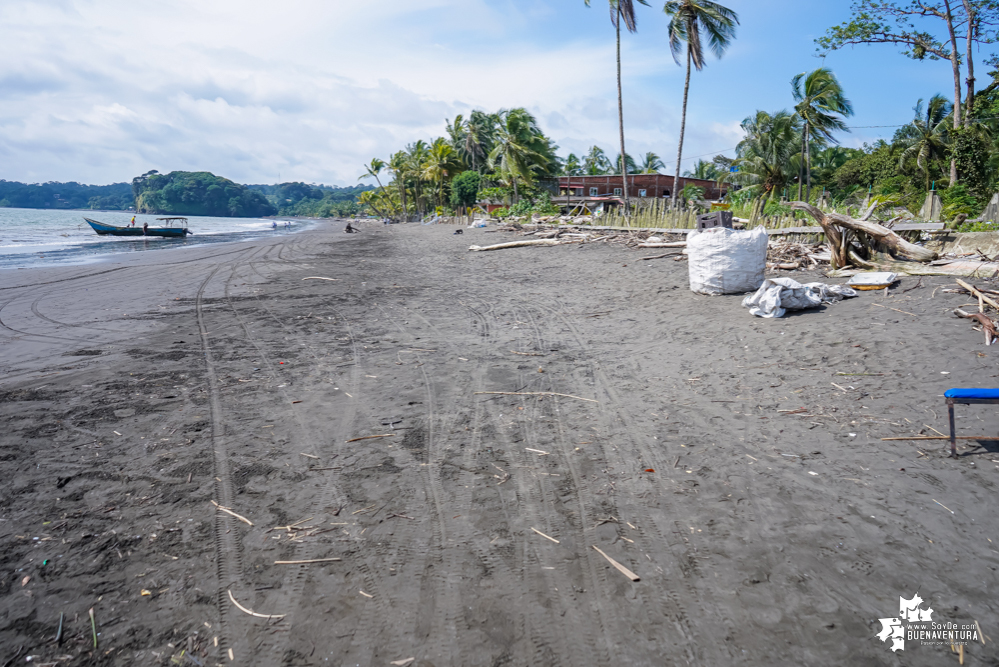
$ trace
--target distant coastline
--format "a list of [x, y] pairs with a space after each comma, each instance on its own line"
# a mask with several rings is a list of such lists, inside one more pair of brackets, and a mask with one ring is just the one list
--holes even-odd
[[162, 175], [153, 170], [133, 179], [131, 183], [114, 183], [106, 185], [89, 185], [76, 182], [51, 182], [31, 184], [0, 179], [0, 208], [103, 212], [130, 212], [164, 215], [205, 215], [219, 217], [258, 217], [291, 216], [313, 218], [346, 217], [366, 213], [366, 206], [358, 203], [359, 194], [375, 189], [373, 185], [339, 186], [293, 182], [274, 184], [239, 184], [208, 172], [172, 172]]

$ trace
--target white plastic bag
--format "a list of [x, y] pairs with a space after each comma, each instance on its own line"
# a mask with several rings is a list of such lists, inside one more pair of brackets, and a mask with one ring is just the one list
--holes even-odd
[[687, 243], [690, 288], [693, 292], [712, 295], [749, 292], [757, 289], [764, 280], [768, 242], [768, 238], [765, 228], [761, 226], [751, 231], [740, 231], [724, 228], [716, 228], [688, 234]]
[[799, 310], [817, 307], [824, 303], [831, 303], [847, 297], [856, 296], [856, 291], [846, 286], [817, 283], [800, 284], [789, 277], [766, 279], [756, 292], [743, 300], [742, 305], [749, 308], [751, 314], [766, 318], [781, 318], [787, 310]]

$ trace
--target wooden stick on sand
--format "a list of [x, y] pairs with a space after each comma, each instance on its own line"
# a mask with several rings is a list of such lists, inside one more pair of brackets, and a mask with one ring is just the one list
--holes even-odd
[[291, 565], [306, 564], [328, 562], [341, 561], [341, 558], [322, 558], [320, 559], [296, 560], [279, 561], [274, 561], [274, 564], [289, 564]]
[[599, 553], [612, 565], [619, 571], [633, 581], [638, 581], [640, 580], [639, 576], [634, 573], [630, 570], [619, 563], [594, 545], [590, 545]]
[[[894, 441], [917, 440], [950, 440], [950, 436], [910, 436], [906, 437], [895, 437], [881, 438], [882, 441]], [[999, 436], [955, 436], [955, 440], [999, 440]]]
[[345, 441], [348, 443], [369, 439], [381, 438], [388, 437], [394, 437], [396, 434], [382, 434], [380, 435], [373, 435], [360, 437], [352, 439]]
[[279, 615], [269, 615], [256, 613], [237, 602], [230, 590], [228, 592], [229, 597], [233, 604], [242, 611], [252, 616], [267, 619], [277, 619], [284, 618], [285, 614]]
[[548, 535], [543, 533], [535, 528], [531, 527], [531, 530], [537, 534], [557, 544], [560, 544], [560, 541]]
[[211, 499], [211, 503], [219, 510], [230, 515], [247, 524], [251, 526], [255, 525], [251, 521], [240, 515], [223, 506], [219, 505], [216, 501], [212, 500]]
[[968, 290], [970, 293], [986, 303], [999, 310], [999, 303], [989, 297], [984, 295], [983, 293], [971, 285], [959, 279], [955, 281], [962, 287]]
[[546, 396], [559, 396], [597, 403], [598, 401], [567, 394], [552, 392], [474, 392], [475, 394], [498, 395], [523, 395]]

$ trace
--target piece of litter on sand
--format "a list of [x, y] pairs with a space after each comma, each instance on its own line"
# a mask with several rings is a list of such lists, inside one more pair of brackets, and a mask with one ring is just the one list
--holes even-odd
[[319, 559], [297, 560], [278, 561], [274, 561], [274, 564], [287, 564], [292, 565], [307, 564], [328, 562], [341, 561], [341, 558], [321, 558]]
[[229, 648], [227, 652], [230, 661], [234, 661], [234, 652], [232, 648]]
[[307, 277], [302, 279], [303, 281], [306, 280], [318, 280], [335, 281], [339, 281], [340, 279], [331, 278], [325, 277]]
[[116, 431], [113, 431], [113, 433], [115, 433], [117, 435], [121, 436], [122, 434]]
[[537, 534], [557, 544], [560, 544], [560, 541], [540, 531], [533, 527], [530, 529]]
[[364, 596], [368, 598], [373, 598], [374, 596], [365, 592], [366, 591], [360, 590], [359, 589], [359, 593]]
[[633, 581], [639, 581], [640, 577], [633, 572], [616, 561], [594, 545], [590, 545], [599, 553], [613, 566], [619, 571]]
[[855, 433], [848, 433], [848, 436], [851, 437], [857, 437], [857, 434]]
[[279, 619], [284, 618], [285, 614], [279, 615], [270, 615], [257, 613], [241, 605], [234, 597], [230, 589], [227, 591], [230, 599], [237, 608], [250, 615], [255, 617], [267, 619]]
[[300, 455], [308, 458], [315, 459], [319, 459], [320, 457], [304, 453], [300, 453]]
[[548, 452], [541, 450], [530, 448], [525, 448], [525, 450], [539, 454], [539, 456], [549, 455], [549, 452]]
[[810, 470], [808, 474], [814, 476], [818, 476], [818, 473], [811, 471]]
[[372, 435], [355, 438], [345, 441], [349, 443], [369, 439], [390, 437], [394, 437], [396, 434], [382, 434], [380, 435]]
[[938, 501], [934, 500], [936, 499], [930, 499], [935, 503], [953, 514], [955, 514], [955, 512]]
[[393, 661], [389, 664], [399, 667], [405, 667], [411, 663], [415, 661], [415, 657], [410, 657], [410, 658]]

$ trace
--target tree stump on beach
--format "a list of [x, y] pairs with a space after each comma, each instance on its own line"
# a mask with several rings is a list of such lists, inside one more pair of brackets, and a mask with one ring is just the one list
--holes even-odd
[[[938, 258], [938, 253], [907, 241], [890, 229], [869, 220], [858, 220], [842, 214], [824, 212], [808, 203], [797, 201], [791, 204], [793, 210], [802, 210], [808, 212], [824, 230], [831, 255], [831, 264], [834, 269], [841, 268], [851, 264], [856, 264], [865, 268], [876, 268], [872, 260], [878, 250], [878, 245], [882, 246], [895, 258], [919, 262], [929, 262]], [[860, 257], [856, 250], [852, 245], [849, 232], [852, 232], [867, 257]]]

